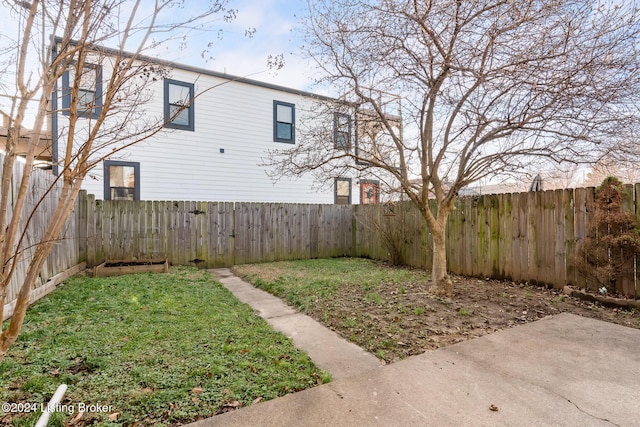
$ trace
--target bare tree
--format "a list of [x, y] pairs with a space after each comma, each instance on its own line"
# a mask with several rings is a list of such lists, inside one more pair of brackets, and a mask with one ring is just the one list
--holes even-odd
[[[5, 43], [0, 50], [0, 63], [3, 69], [2, 97], [9, 102], [3, 104], [2, 113], [9, 119], [0, 187], [0, 320], [3, 312], [8, 286], [24, 253], [25, 234], [40, 202], [33, 206], [27, 205], [38, 147], [47, 119], [58, 112], [52, 100], [62, 93], [55, 87], [63, 75], [67, 76], [66, 92], [61, 94], [69, 100], [63, 107], [66, 120], [60, 134], [62, 150], [55, 167], [60, 168], [56, 180], [59, 190], [55, 212], [48, 212], [43, 237], [37, 244], [28, 262], [26, 277], [22, 282], [11, 321], [0, 335], [0, 362], [18, 336], [29, 304], [30, 293], [51, 250], [72, 211], [83, 181], [92, 168], [106, 157], [160, 131], [165, 122], [163, 117], [145, 117], [143, 105], [150, 99], [149, 85], [167, 71], [144, 61], [142, 54], [150, 49], [156, 50], [166, 42], [172, 40], [183, 43], [189, 32], [211, 29], [212, 19], [229, 20], [235, 18], [235, 10], [229, 8], [226, 0], [200, 2], [185, 13], [185, 1], [159, 0], [151, 2], [120, 0], [93, 1], [89, 0], [32, 0], [31, 2], [7, 1], [4, 6], [16, 23], [16, 35], [3, 35]], [[22, 162], [18, 162], [17, 148], [25, 119], [30, 113], [30, 104], [35, 104], [33, 131], [29, 135]], [[16, 193], [10, 190], [17, 166], [23, 171]], [[107, 64], [110, 72], [100, 75], [89, 64]], [[98, 100], [91, 88], [101, 84], [102, 96]], [[108, 51], [100, 47], [102, 43], [118, 46]]]
[[550, 170], [541, 172], [541, 175], [544, 182], [544, 186], [545, 190], [560, 189], [567, 189], [582, 186], [582, 181], [585, 166], [581, 166], [575, 163], [564, 164], [556, 165]]
[[[358, 138], [355, 149], [334, 146], [333, 139], [299, 138], [304, 142], [270, 157], [283, 176], [309, 172], [335, 174], [330, 166], [387, 174], [397, 181], [404, 194], [419, 208], [433, 236], [433, 262], [432, 279], [440, 293], [451, 296], [454, 289], [446, 269], [445, 227], [459, 190], [473, 182], [502, 175], [516, 175], [549, 162], [589, 163], [614, 142], [634, 139], [638, 121], [639, 76], [638, 45], [639, 18], [636, 2], [617, 2], [534, 0], [308, 0], [309, 12], [304, 21], [306, 49], [322, 75], [319, 82], [345, 95], [345, 100], [358, 111], [355, 118], [368, 117], [384, 130], [385, 139]], [[388, 111], [388, 93], [399, 95], [403, 126], [396, 126], [395, 113]], [[436, 204], [430, 209], [430, 198]]]
[[592, 166], [590, 171], [587, 175], [583, 185], [588, 186], [598, 186], [608, 177], [614, 177], [619, 178], [624, 184], [634, 184], [640, 182], [640, 171], [638, 167], [636, 159], [628, 157], [623, 159], [607, 155], [601, 158]]

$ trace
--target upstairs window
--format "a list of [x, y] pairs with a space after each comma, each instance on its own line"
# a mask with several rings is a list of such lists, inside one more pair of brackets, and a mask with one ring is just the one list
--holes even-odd
[[334, 185], [334, 204], [351, 204], [351, 178], [336, 178]]
[[274, 109], [273, 113], [274, 121], [274, 141], [279, 142], [291, 143], [291, 144], [295, 143], [295, 105], [279, 101], [274, 101], [273, 104]]
[[164, 111], [165, 127], [169, 128], [194, 131], [194, 85], [190, 83], [182, 82], [174, 80], [165, 79], [164, 84]]
[[[81, 75], [76, 79], [77, 68], [77, 64], [73, 64], [62, 76], [62, 104], [63, 114], [69, 115], [73, 98], [77, 96], [77, 101], [76, 106], [77, 112], [80, 117], [95, 118], [100, 115], [102, 106], [102, 70], [101, 66], [93, 64], [84, 64]], [[74, 94], [74, 88], [76, 84], [76, 80], [78, 85], [77, 92]]]
[[334, 148], [343, 150], [348, 151], [351, 147], [351, 120], [349, 115], [341, 113], [334, 113]]
[[140, 200], [140, 164], [137, 162], [111, 161], [107, 160], [104, 163], [104, 200]]

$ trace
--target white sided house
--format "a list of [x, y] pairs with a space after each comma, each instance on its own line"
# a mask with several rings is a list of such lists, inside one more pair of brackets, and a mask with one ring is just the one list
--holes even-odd
[[[247, 202], [324, 203], [377, 203], [379, 199], [379, 181], [372, 177], [335, 176], [331, 182], [315, 182], [311, 174], [294, 179], [285, 177], [274, 183], [265, 164], [269, 150], [284, 149], [300, 143], [302, 137], [297, 130], [300, 124], [315, 119], [311, 106], [319, 101], [333, 102], [337, 100], [302, 91], [147, 57], [136, 59], [148, 66], [148, 75], [142, 77], [144, 84], [134, 83], [118, 97], [141, 97], [133, 112], [117, 112], [107, 120], [111, 121], [97, 141], [103, 142], [91, 153], [97, 164], [84, 181], [83, 188], [98, 199], [230, 201]], [[80, 81], [79, 105], [83, 106], [76, 128], [74, 145], [81, 144], [93, 125], [104, 102], [109, 78], [117, 61], [113, 59], [118, 52], [102, 48], [91, 63], [85, 63]], [[53, 100], [52, 128], [53, 174], [61, 174], [68, 137], [70, 96], [69, 87], [73, 85], [75, 71], [71, 67], [58, 83]], [[337, 113], [332, 131], [337, 145], [353, 146], [356, 138], [351, 116]], [[137, 138], [116, 136], [119, 123], [129, 127], [128, 135], [155, 122], [160, 131], [139, 142], [125, 146]]]

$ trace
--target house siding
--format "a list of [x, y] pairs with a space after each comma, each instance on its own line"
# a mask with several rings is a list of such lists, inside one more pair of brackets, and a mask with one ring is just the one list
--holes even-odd
[[[194, 130], [165, 129], [152, 137], [111, 156], [108, 160], [115, 160], [140, 163], [140, 199], [145, 200], [187, 200], [316, 203], [334, 203], [334, 190], [332, 185], [326, 185], [317, 191], [312, 175], [306, 175], [296, 179], [285, 178], [274, 184], [263, 166], [268, 150], [291, 148], [289, 144], [273, 141], [273, 100], [295, 104], [296, 125], [311, 119], [305, 112], [313, 101], [310, 97], [274, 88], [235, 81], [174, 67], [170, 74], [170, 79], [195, 84], [195, 107]], [[159, 78], [151, 87], [153, 99], [143, 107], [147, 117], [163, 118], [164, 110], [163, 80]], [[104, 199], [102, 162], [100, 163], [85, 181], [82, 187], [100, 199]], [[58, 113], [61, 132], [59, 141], [63, 141], [67, 117]], [[359, 203], [359, 192], [354, 180], [352, 203]], [[104, 79], [110, 74], [106, 64], [103, 70]], [[63, 154], [64, 144], [58, 143], [59, 152]], [[101, 156], [108, 151], [96, 153]]]

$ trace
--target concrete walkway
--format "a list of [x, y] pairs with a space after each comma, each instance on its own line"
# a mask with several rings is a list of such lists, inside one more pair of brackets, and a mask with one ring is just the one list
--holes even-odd
[[[413, 357], [380, 368], [372, 364], [360, 374], [347, 370], [345, 376], [327, 384], [195, 423], [193, 427], [228, 426], [539, 426], [640, 426], [640, 402], [637, 397], [640, 389], [640, 330], [633, 329], [568, 314], [562, 314]], [[239, 297], [249, 299], [250, 289], [236, 288]], [[269, 302], [257, 310], [268, 315], [273, 308]], [[282, 324], [287, 316], [294, 313], [278, 317]], [[230, 277], [223, 278], [231, 288]], [[322, 342], [314, 345], [322, 349]]]
[[295, 346], [305, 351], [318, 366], [331, 374], [333, 380], [341, 379], [360, 374], [381, 366], [381, 362], [376, 357], [354, 344], [349, 342], [310, 317], [296, 311], [271, 294], [261, 290], [233, 275], [228, 268], [208, 270], [228, 289], [240, 300], [248, 304], [275, 329], [292, 339]]

